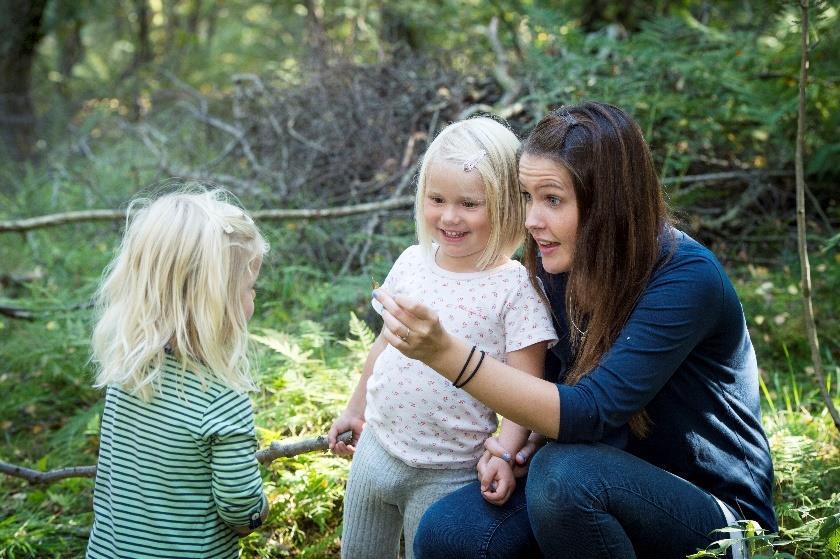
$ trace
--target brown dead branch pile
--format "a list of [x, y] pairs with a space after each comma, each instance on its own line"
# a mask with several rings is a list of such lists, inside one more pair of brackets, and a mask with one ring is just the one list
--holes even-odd
[[193, 90], [182, 96], [175, 109], [180, 117], [166, 119], [176, 127], [192, 120], [191, 129], [205, 130], [203, 139], [214, 154], [211, 158], [197, 158], [192, 162], [171, 160], [166, 146], [178, 132], [147, 121], [141, 124], [123, 123], [126, 128], [136, 132], [158, 161], [164, 175], [203, 180], [223, 185], [238, 193], [257, 197], [273, 207], [326, 207], [389, 197], [426, 147], [426, 141], [441, 121], [454, 119], [462, 108], [462, 101], [449, 89], [458, 81], [452, 73], [421, 59], [408, 57], [385, 64], [361, 66], [345, 62], [315, 69], [300, 84], [276, 83], [254, 74], [235, 74], [233, 95], [213, 103]]

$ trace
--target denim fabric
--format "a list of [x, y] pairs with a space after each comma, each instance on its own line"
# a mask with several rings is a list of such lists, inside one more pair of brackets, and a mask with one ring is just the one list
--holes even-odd
[[537, 558], [541, 556], [528, 521], [525, 500], [525, 480], [517, 480], [517, 486], [514, 493], [506, 504], [500, 507], [487, 503], [481, 496], [479, 482], [474, 482], [452, 493], [433, 504], [425, 513], [415, 534], [414, 551], [415, 559], [466, 559], [475, 558], [488, 559]]
[[414, 548], [417, 559], [470, 558], [482, 559], [569, 558], [657, 559], [682, 558], [726, 535], [711, 532], [726, 525], [726, 520], [714, 497], [690, 483], [625, 452], [603, 444], [569, 444], [549, 443], [534, 455], [527, 481], [521, 480], [513, 497], [501, 508], [483, 502], [475, 483], [447, 496], [430, 507], [422, 519], [415, 538]]

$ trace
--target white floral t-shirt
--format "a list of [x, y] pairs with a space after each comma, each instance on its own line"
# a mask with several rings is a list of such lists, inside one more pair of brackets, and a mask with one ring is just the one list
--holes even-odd
[[[483, 442], [497, 428], [497, 417], [493, 411], [419, 361], [407, 358], [389, 344], [375, 362], [373, 373], [367, 383], [366, 406], [366, 428], [371, 429], [384, 449], [410, 466], [430, 468], [461, 468], [474, 466], [483, 451]], [[403, 294], [423, 303], [437, 313], [443, 327], [450, 333], [487, 354], [503, 362], [506, 354], [546, 340], [552, 346], [557, 339], [548, 310], [529, 280], [525, 268], [515, 260], [493, 269], [472, 273], [450, 272], [436, 265], [433, 254], [416, 245], [406, 249], [394, 264], [382, 286], [390, 294]], [[382, 306], [374, 300], [373, 307], [381, 314]]]

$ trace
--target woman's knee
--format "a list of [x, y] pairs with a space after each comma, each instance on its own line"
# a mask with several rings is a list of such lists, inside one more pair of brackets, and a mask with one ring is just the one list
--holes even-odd
[[524, 491], [519, 487], [506, 504], [501, 507], [489, 504], [483, 500], [477, 481], [454, 492], [433, 504], [422, 517], [414, 539], [414, 551], [416, 559], [450, 559], [455, 557], [466, 559], [502, 559], [537, 556], [536, 547], [528, 522]]
[[[468, 495], [457, 491], [433, 503], [426, 511], [421, 518], [415, 534], [413, 545], [414, 554], [417, 559], [443, 559], [453, 557], [471, 557], [466, 552], [471, 549], [477, 549], [476, 542], [471, 540], [479, 538], [477, 534], [465, 527], [464, 520], [469, 514]], [[472, 484], [466, 487], [473, 489], [478, 494], [479, 488]]]
[[547, 444], [534, 455], [530, 466], [526, 494], [529, 516], [533, 525], [544, 521], [556, 523], [562, 519], [568, 522], [580, 517], [582, 510], [590, 510], [597, 501], [601, 486], [598, 464], [606, 458], [602, 450], [602, 445], [592, 444], [555, 444]]

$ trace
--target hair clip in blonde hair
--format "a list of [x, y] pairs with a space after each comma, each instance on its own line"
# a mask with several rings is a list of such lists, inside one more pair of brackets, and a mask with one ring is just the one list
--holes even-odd
[[226, 222], [225, 221], [222, 225], [223, 232], [229, 235], [233, 233], [234, 229], [232, 225]]
[[463, 164], [463, 168], [464, 172], [471, 172], [476, 166], [481, 159], [487, 155], [487, 152], [481, 148], [477, 153], [470, 157], [466, 159]]

